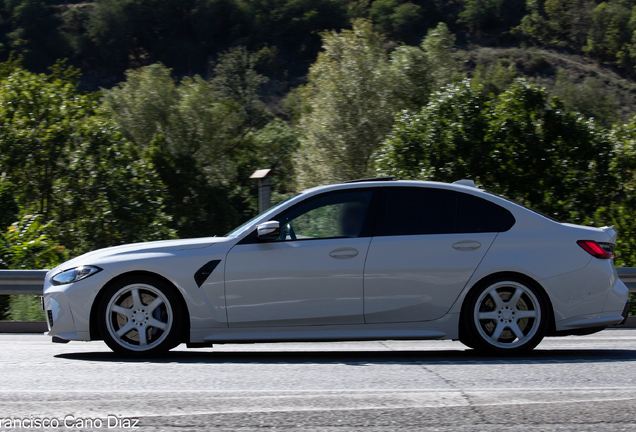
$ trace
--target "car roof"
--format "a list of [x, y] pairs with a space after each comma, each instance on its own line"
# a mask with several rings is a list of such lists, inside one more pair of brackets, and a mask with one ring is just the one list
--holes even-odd
[[479, 188], [462, 184], [419, 180], [380, 180], [371, 179], [359, 181], [339, 183], [314, 187], [301, 192], [301, 194], [312, 194], [333, 190], [359, 188], [378, 187], [397, 187], [401, 186], [414, 187], [427, 187], [467, 192], [480, 194], [480, 192], [489, 196], [495, 196]]

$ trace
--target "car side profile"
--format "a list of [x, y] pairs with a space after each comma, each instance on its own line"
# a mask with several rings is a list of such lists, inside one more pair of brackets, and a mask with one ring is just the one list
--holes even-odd
[[269, 209], [223, 237], [162, 241], [118, 246], [87, 253], [49, 271], [45, 279], [43, 302], [51, 335], [63, 340], [104, 340], [113, 351], [124, 355], [151, 356], [163, 353], [184, 342], [190, 347], [249, 342], [455, 339], [479, 351], [501, 355], [527, 353], [546, 336], [590, 334], [621, 322], [627, 315], [628, 290], [618, 277], [613, 264], [616, 233], [612, 227], [598, 228], [561, 223], [476, 187], [467, 179], [452, 184], [382, 178], [311, 188]]

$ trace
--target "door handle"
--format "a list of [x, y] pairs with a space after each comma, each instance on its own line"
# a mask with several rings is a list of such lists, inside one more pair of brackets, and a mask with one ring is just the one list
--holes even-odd
[[355, 249], [347, 248], [345, 249], [337, 249], [332, 251], [329, 255], [334, 258], [339, 259], [353, 258], [353, 257], [357, 256], [359, 252]]
[[457, 250], [474, 250], [478, 249], [481, 245], [479, 242], [473, 241], [462, 241], [464, 242], [459, 242], [452, 245], [453, 248]]

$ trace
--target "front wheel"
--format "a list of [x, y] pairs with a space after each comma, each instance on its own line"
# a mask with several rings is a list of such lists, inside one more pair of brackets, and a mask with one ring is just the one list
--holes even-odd
[[178, 345], [182, 329], [182, 309], [173, 288], [162, 280], [147, 276], [138, 276], [124, 279], [108, 287], [101, 300], [99, 307], [99, 328], [106, 344], [116, 353], [132, 356], [150, 356], [162, 354]]
[[548, 303], [543, 292], [533, 284], [520, 280], [508, 278], [499, 278], [480, 285], [473, 289], [466, 298], [466, 302], [462, 312], [462, 341], [467, 345], [477, 350], [492, 354], [506, 354], [515, 355], [529, 352], [539, 344], [547, 332], [549, 317]]

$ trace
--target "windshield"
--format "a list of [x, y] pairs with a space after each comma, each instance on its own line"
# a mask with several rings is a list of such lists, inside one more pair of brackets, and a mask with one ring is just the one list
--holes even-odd
[[274, 213], [278, 209], [284, 204], [291, 200], [299, 195], [299, 193], [275, 205], [264, 212], [254, 217], [225, 235], [225, 237], [236, 237], [252, 224], [256, 220], [267, 215]]

